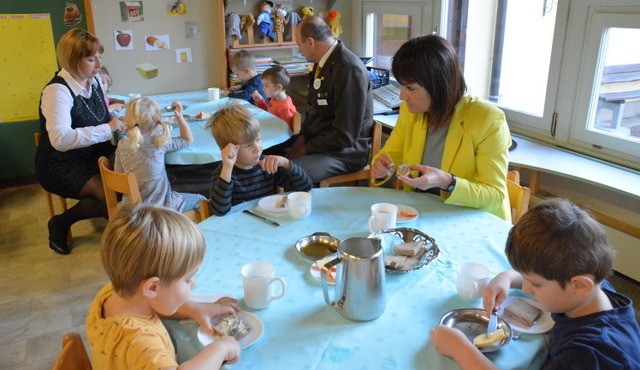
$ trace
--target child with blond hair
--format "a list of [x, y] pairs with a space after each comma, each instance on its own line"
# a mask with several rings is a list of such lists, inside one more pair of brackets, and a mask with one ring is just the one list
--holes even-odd
[[[529, 210], [510, 230], [506, 244], [505, 253], [513, 269], [502, 272], [488, 283], [483, 292], [483, 304], [486, 312], [497, 312], [512, 288], [520, 289], [537, 300], [544, 310], [550, 312], [555, 323], [549, 339], [545, 369], [640, 369], [640, 331], [635, 316], [631, 299], [617, 292], [606, 279], [612, 271], [614, 251], [608, 240], [605, 229], [587, 212], [565, 199], [552, 199], [539, 204]], [[441, 325], [431, 331], [431, 341], [438, 352], [455, 359], [462, 369], [496, 369], [495, 365], [476, 348], [460, 330]]]
[[283, 187], [285, 191], [309, 191], [313, 186], [310, 179], [303, 169], [288, 159], [280, 156], [265, 156], [261, 154], [263, 150], [259, 122], [245, 108], [238, 104], [232, 103], [217, 111], [207, 122], [207, 129], [210, 129], [216, 142], [221, 149], [222, 163], [213, 171], [210, 198], [210, 202], [213, 213], [217, 215], [223, 215], [229, 212], [231, 206], [250, 200], [259, 198], [277, 193], [277, 187]]
[[264, 71], [262, 75], [263, 87], [264, 92], [269, 100], [268, 104], [259, 92], [254, 91], [252, 96], [255, 104], [259, 107], [286, 121], [292, 131], [294, 130], [293, 123], [294, 116], [297, 110], [292, 101], [291, 97], [286, 94], [286, 90], [289, 85], [290, 77], [286, 69], [281, 66], [275, 66]]
[[[159, 317], [190, 318], [199, 323], [204, 330], [213, 333], [211, 321], [218, 316], [233, 314], [240, 311], [234, 299], [226, 297], [212, 303], [193, 302], [188, 299], [195, 284], [194, 275], [203, 260], [205, 252], [205, 240], [198, 227], [184, 215], [164, 207], [141, 203], [136, 205], [124, 204], [105, 228], [101, 243], [101, 256], [103, 265], [110, 281], [98, 293], [88, 311], [86, 329], [92, 356], [92, 364], [94, 369], [177, 369], [176, 352], [168, 333]], [[240, 358], [240, 346], [234, 338], [224, 335], [205, 347], [194, 357], [179, 366], [192, 369], [205, 369], [218, 368], [224, 363], [234, 363]]]
[[119, 141], [115, 156], [114, 170], [118, 172], [133, 172], [136, 176], [141, 196], [143, 202], [165, 206], [181, 212], [198, 209], [200, 200], [206, 199], [202, 194], [182, 193], [172, 191], [166, 171], [164, 158], [166, 152], [177, 151], [190, 145], [193, 141], [192, 133], [182, 114], [182, 105], [177, 101], [173, 101], [175, 119], [180, 131], [180, 137], [171, 137], [171, 128], [169, 124], [161, 121], [161, 112], [158, 104], [146, 97], [135, 98], [126, 104], [125, 125], [127, 129], [127, 137]]
[[234, 85], [227, 90], [220, 93], [221, 97], [226, 97], [242, 99], [254, 104], [252, 96], [257, 91], [260, 95], [264, 97], [262, 76], [257, 73], [255, 56], [246, 50], [240, 50], [233, 55], [229, 63], [230, 69], [242, 83], [239, 85]]

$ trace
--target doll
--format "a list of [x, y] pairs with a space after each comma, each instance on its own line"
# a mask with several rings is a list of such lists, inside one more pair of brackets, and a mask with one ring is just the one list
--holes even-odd
[[256, 21], [259, 28], [260, 36], [261, 41], [266, 35], [273, 43], [275, 40], [274, 34], [272, 29], [271, 10], [273, 3], [270, 1], [261, 1], [258, 6], [260, 13]]
[[338, 38], [342, 32], [342, 28], [340, 22], [341, 17], [341, 13], [339, 11], [335, 10], [329, 10], [327, 14], [327, 18], [328, 24], [334, 37]]
[[286, 25], [285, 17], [287, 13], [285, 8], [280, 7], [276, 9], [276, 13], [274, 21], [274, 25], [275, 33], [284, 35], [285, 23]]

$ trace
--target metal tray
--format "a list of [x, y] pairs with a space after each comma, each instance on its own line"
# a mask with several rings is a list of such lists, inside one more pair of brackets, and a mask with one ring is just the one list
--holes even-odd
[[[484, 309], [472, 308], [462, 308], [450, 311], [442, 317], [440, 324], [458, 329], [463, 332], [468, 339], [472, 342], [475, 337], [482, 334], [486, 334], [489, 320]], [[479, 348], [480, 352], [486, 353], [496, 351], [510, 342], [513, 334], [512, 330], [509, 324], [499, 316], [497, 329], [503, 329], [507, 337], [502, 340], [485, 347]]]
[[392, 228], [373, 233], [368, 236], [370, 238], [379, 238], [381, 241], [385, 256], [392, 254], [392, 249], [394, 245], [410, 242], [420, 241], [424, 241], [424, 252], [417, 264], [413, 266], [410, 270], [399, 270], [390, 268], [385, 266], [386, 272], [392, 274], [402, 274], [421, 269], [425, 267], [437, 258], [440, 251], [434, 239], [421, 231], [413, 228]]

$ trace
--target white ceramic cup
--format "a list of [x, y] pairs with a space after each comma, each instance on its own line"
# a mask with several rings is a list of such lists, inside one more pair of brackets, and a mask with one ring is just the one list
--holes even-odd
[[139, 93], [130, 93], [132, 94], [128, 94], [128, 100], [130, 101], [136, 98], [140, 98], [141, 96], [141, 94]]
[[212, 87], [214, 88], [208, 88], [208, 100], [211, 101], [215, 101], [219, 99], [220, 97], [220, 89], [216, 87]]
[[[261, 309], [266, 308], [270, 304], [272, 300], [278, 299], [283, 297], [285, 293], [285, 281], [279, 277], [275, 277], [275, 266], [267, 262], [258, 261], [246, 264], [241, 268], [241, 272], [244, 292], [244, 301], [247, 306], [254, 309]], [[282, 289], [280, 295], [274, 295], [273, 290], [274, 281], [280, 282]]]
[[460, 296], [468, 300], [479, 300], [482, 296], [483, 290], [489, 279], [489, 268], [479, 263], [471, 262], [465, 262], [458, 267], [457, 276], [457, 291]]
[[374, 232], [396, 227], [396, 222], [397, 218], [398, 208], [396, 205], [388, 203], [377, 203], [371, 206], [371, 215], [368, 221], [369, 227], [372, 233]]
[[287, 196], [288, 211], [291, 216], [296, 219], [301, 219], [306, 217], [310, 215], [312, 210], [312, 195], [307, 192], [293, 192]]

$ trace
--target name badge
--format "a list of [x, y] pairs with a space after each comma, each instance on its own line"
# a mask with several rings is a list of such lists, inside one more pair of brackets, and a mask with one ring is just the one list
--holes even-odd
[[319, 106], [324, 106], [328, 105], [328, 103], [326, 99], [318, 99], [318, 101], [317, 101]]
[[313, 85], [314, 89], [318, 90], [321, 86], [321, 82], [320, 78], [316, 78], [313, 83]]

